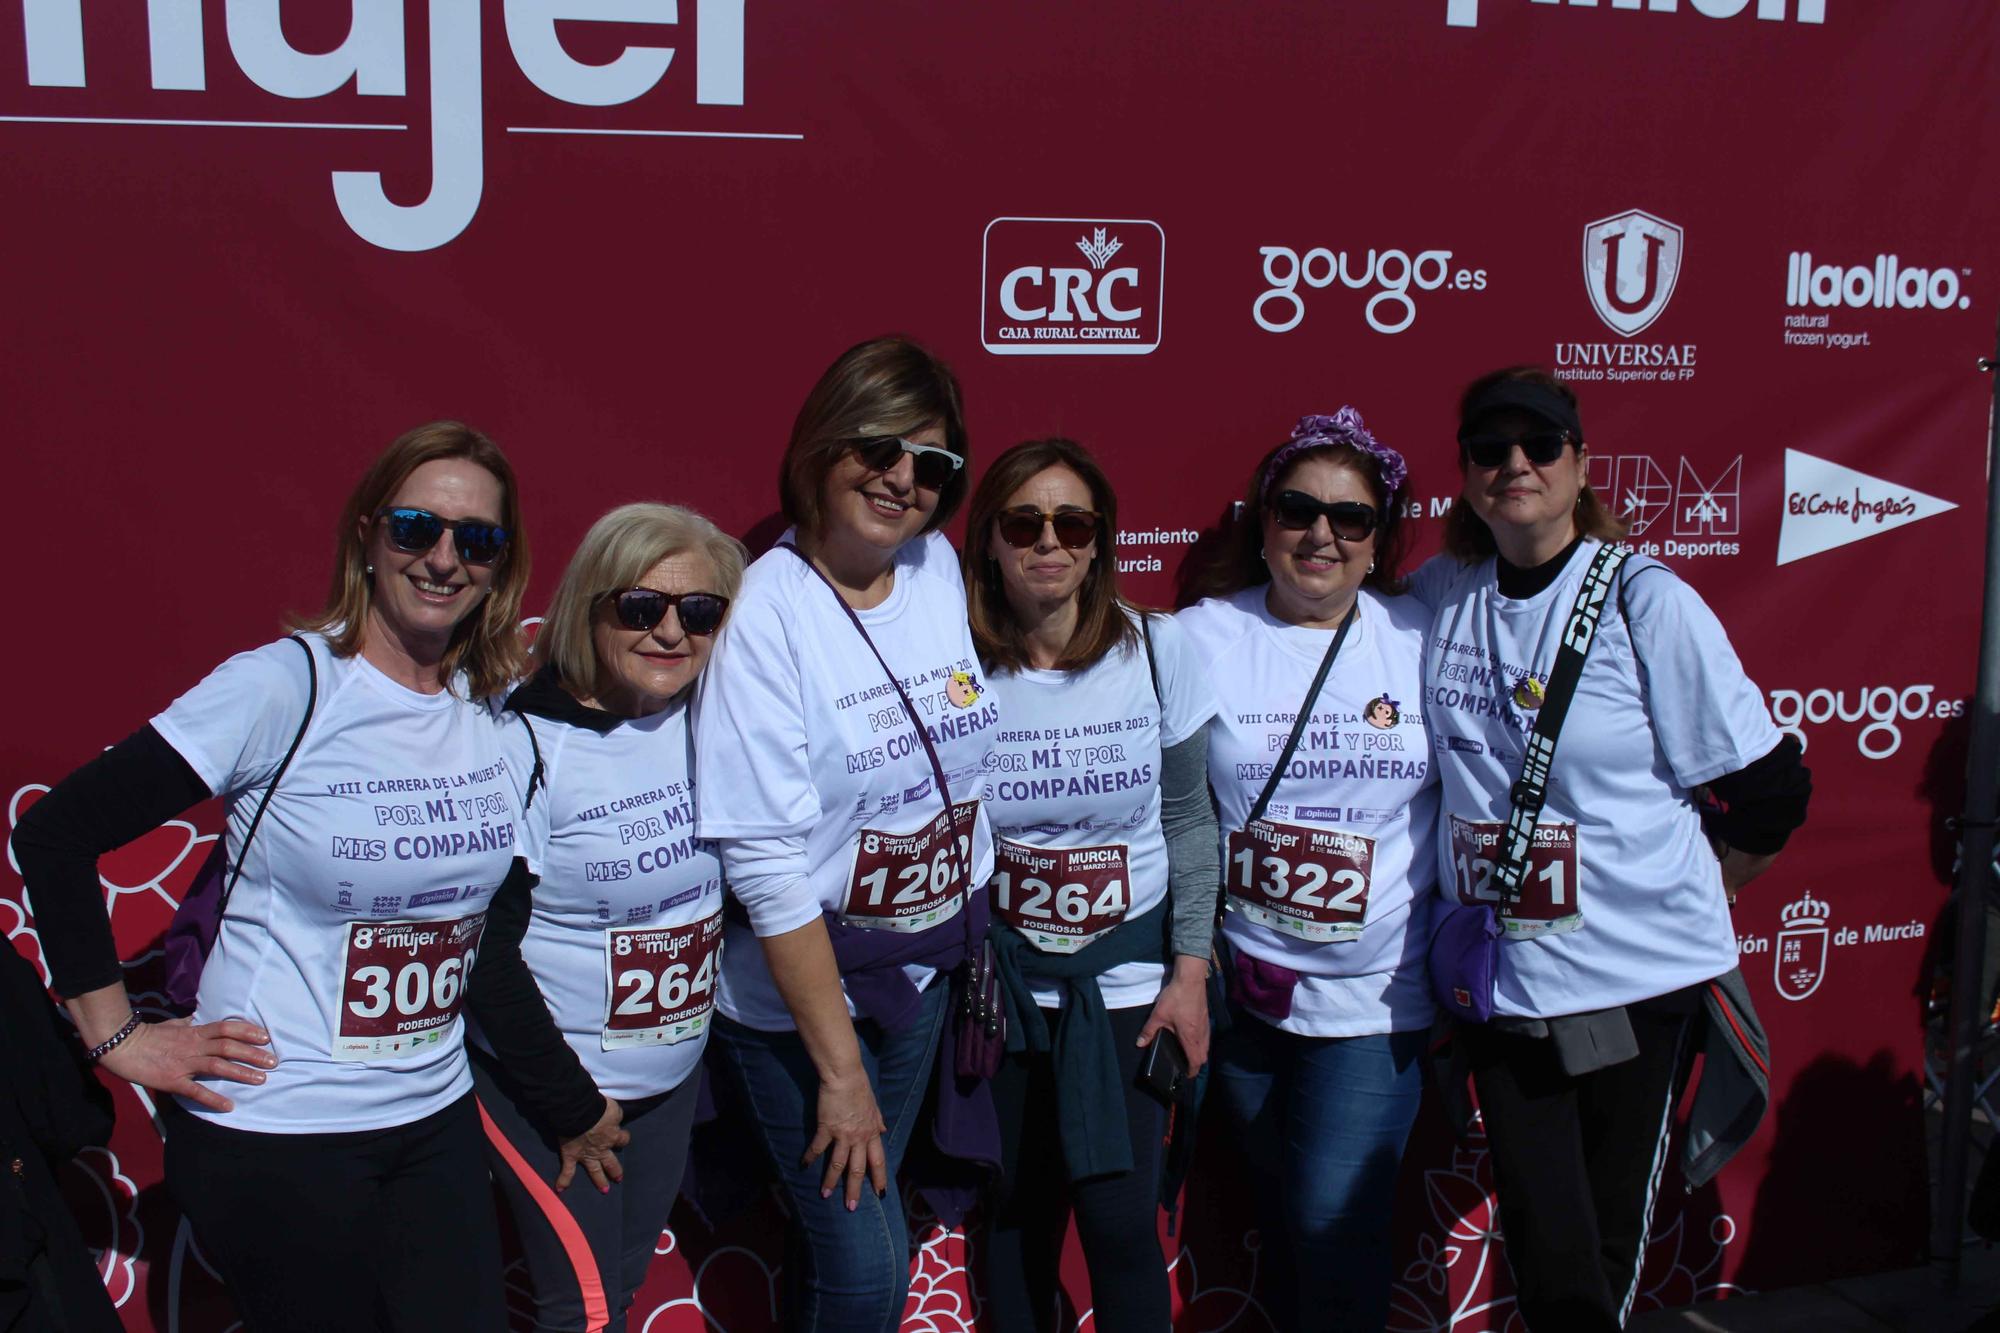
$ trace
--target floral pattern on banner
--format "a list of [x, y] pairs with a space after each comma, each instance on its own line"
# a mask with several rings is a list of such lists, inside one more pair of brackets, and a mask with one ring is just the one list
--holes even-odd
[[[161, 1146], [151, 1094], [111, 1079], [119, 1117], [111, 1145], [83, 1152], [65, 1171], [63, 1189], [128, 1329], [167, 1333], [230, 1333], [238, 1327], [224, 1287], [159, 1183]], [[1388, 1329], [1397, 1333], [1520, 1333], [1484, 1138], [1438, 1147], [1418, 1135], [1404, 1173], [1405, 1188], [1422, 1190], [1417, 1223], [1400, 1246]], [[782, 1283], [782, 1216], [769, 1201], [712, 1235], [684, 1206], [654, 1248], [657, 1258], [634, 1305], [629, 1326], [640, 1333], [770, 1333], [777, 1329]], [[1178, 1333], [1278, 1333], [1260, 1297], [1260, 1242], [1225, 1135], [1211, 1134], [1191, 1181], [1179, 1239], [1165, 1237]], [[99, 878], [135, 1001], [145, 1011], [160, 1013], [159, 940], [214, 835], [175, 820], [102, 860]], [[978, 1231], [943, 1227], [912, 1195], [907, 1200], [915, 1243], [904, 1333], [974, 1333], [981, 1320], [976, 1281]], [[1739, 1228], [1731, 1217], [1673, 1212], [1678, 1192], [1662, 1199], [1649, 1245], [1636, 1310], [1679, 1306], [1735, 1291], [1720, 1275]], [[14, 881], [0, 889], [0, 933], [49, 980], [41, 942], [9, 848]], [[1076, 1316], [1067, 1333], [1095, 1333], [1083, 1263], [1073, 1238], [1065, 1249], [1063, 1281]], [[518, 1258], [505, 1271], [514, 1326], [527, 1328], [532, 1294]], [[9, 828], [46, 787], [36, 785], [17, 790], [9, 804]]]

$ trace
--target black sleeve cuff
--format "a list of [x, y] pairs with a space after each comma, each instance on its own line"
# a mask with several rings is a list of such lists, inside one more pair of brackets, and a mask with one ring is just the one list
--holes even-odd
[[1802, 751], [1796, 739], [1786, 735], [1769, 753], [1736, 773], [1724, 775], [1705, 785], [1701, 811], [1704, 830], [1730, 846], [1755, 855], [1771, 855], [1781, 850], [1792, 831], [1804, 823], [1811, 792], [1810, 772], [1802, 763]]

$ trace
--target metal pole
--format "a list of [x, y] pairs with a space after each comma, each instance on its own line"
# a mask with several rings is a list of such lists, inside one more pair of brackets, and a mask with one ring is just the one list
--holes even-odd
[[2000, 330], [1996, 330], [1996, 355], [1979, 360], [1979, 369], [1995, 377], [1995, 397], [1989, 412], [1987, 538], [1980, 655], [1969, 748], [1966, 802], [1959, 823], [1960, 851], [1957, 889], [1957, 934], [1948, 1018], [1949, 1064], [1944, 1103], [1933, 1255], [1943, 1262], [1946, 1287], [1955, 1292], [1960, 1282], [1974, 1078], [1973, 1059], [1991, 998], [1985, 992], [1984, 965], [1987, 908], [1992, 894], [1996, 814], [2000, 814]]

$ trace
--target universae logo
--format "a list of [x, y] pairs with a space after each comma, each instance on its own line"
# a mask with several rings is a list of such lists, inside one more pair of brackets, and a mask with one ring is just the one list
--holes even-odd
[[997, 355], [1139, 355], [1153, 352], [1160, 344], [1163, 318], [1164, 231], [1151, 220], [1003, 217], [989, 221], [983, 236], [981, 334], [984, 349]]
[[[1750, 8], [1752, 0], [1688, 0], [1688, 9], [1711, 18], [1734, 18]], [[1477, 27], [1480, 19], [1480, 0], [1446, 0], [1446, 26]], [[1645, 10], [1656, 13], [1675, 13], [1681, 9], [1680, 0], [1608, 0], [1606, 7], [1613, 10]], [[1801, 24], [1824, 24], [1826, 0], [1796, 0], [1795, 18]], [[1755, 17], [1768, 21], [1783, 21], [1787, 18], [1788, 0], [1755, 0]], [[1600, 0], [1566, 0], [1569, 8], [1597, 8]], [[1561, 6], [1565, 0], [1529, 0], [1536, 5]]]
[[[432, 180], [427, 197], [406, 205], [389, 199], [379, 171], [333, 171], [330, 178], [339, 213], [358, 237], [386, 250], [414, 252], [440, 248], [461, 234], [477, 213], [485, 184], [481, 4], [478, 0], [428, 0], [428, 23]], [[348, 33], [332, 51], [301, 52], [284, 35], [279, 0], [227, 0], [224, 12], [229, 55], [252, 85], [278, 98], [309, 102], [351, 88], [361, 98], [403, 98], [409, 93], [404, 0], [352, 0]], [[658, 86], [678, 54], [674, 46], [628, 45], [609, 63], [584, 63], [567, 53], [558, 34], [558, 22], [611, 22], [673, 26], [680, 20], [678, 0], [506, 0], [502, 9], [508, 48], [524, 76], [545, 95], [572, 106], [607, 107], [633, 102]], [[744, 104], [745, 0], [695, 0], [694, 103], [738, 108]], [[151, 86], [157, 91], [202, 93], [209, 89], [202, 0], [146, 0]], [[82, 0], [22, 0], [28, 85], [41, 88], [87, 88]], [[397, 133], [412, 128], [386, 119], [347, 123], [287, 119], [228, 121], [185, 116], [144, 118], [113, 114], [5, 115], [3, 122]], [[509, 134], [800, 140], [802, 134], [720, 129], [666, 129], [508, 125]]]

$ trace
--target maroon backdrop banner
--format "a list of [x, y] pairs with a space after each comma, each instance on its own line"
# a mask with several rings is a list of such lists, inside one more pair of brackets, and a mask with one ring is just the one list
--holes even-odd
[[[588, 522], [617, 502], [670, 499], [769, 538], [777, 458], [804, 390], [842, 347], [879, 332], [907, 331], [949, 359], [964, 379], [976, 464], [1021, 438], [1066, 433], [1103, 456], [1122, 495], [1127, 591], [1167, 603], [1185, 553], [1296, 417], [1351, 403], [1411, 459], [1420, 550], [1429, 551], [1456, 486], [1453, 399], [1467, 378], [1501, 363], [1554, 364], [1582, 398], [1596, 484], [1633, 518], [1635, 545], [1670, 562], [1716, 607], [1779, 724], [1805, 741], [1817, 788], [1810, 825], [1735, 911], [1743, 965], [1774, 1043], [1774, 1109], [1762, 1132], [1711, 1188], [1662, 1200], [1640, 1309], [1915, 1262], [1923, 1255], [1926, 971], [1944, 900], [1976, 646], [1989, 381], [1974, 371], [2000, 309], [2000, 10], [1986, 0], [1411, 0], [1163, 6], [1131, 0], [776, 6], [742, 0], [354, 0], [350, 3], [26, 0], [0, 6], [0, 162], [7, 193], [7, 557], [0, 580], [14, 633], [0, 676], [15, 705], [0, 761], [11, 821], [51, 783], [322, 594], [338, 505], [368, 459], [414, 423], [460, 416], [499, 439], [523, 476], [539, 606]], [[226, 1329], [227, 1299], [162, 1190], [152, 1104], [121, 1084], [117, 1138], [73, 1169], [72, 1196], [130, 1329]], [[1482, 1144], [1452, 1142], [1427, 1110], [1404, 1172], [1394, 1328], [1518, 1329]], [[635, 1312], [634, 1329], [745, 1332], [774, 1326], [774, 1213], [713, 1228], [683, 1207]], [[1170, 1253], [1183, 1330], [1266, 1329], [1255, 1234], [1221, 1121], [1213, 1122]], [[157, 988], [158, 937], [220, 820], [203, 808], [104, 861], [104, 890], [137, 993]], [[907, 1329], [975, 1326], [976, 1229], [923, 1228]], [[33, 910], [11, 868], [0, 883], [0, 930], [39, 964]], [[1088, 1291], [1071, 1253], [1076, 1324], [1090, 1327]]]

